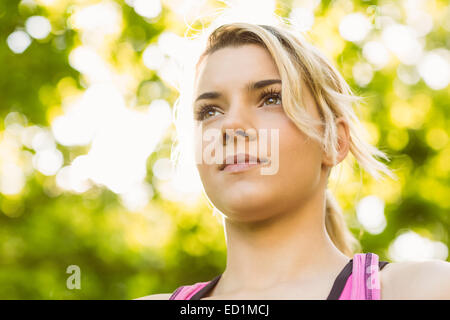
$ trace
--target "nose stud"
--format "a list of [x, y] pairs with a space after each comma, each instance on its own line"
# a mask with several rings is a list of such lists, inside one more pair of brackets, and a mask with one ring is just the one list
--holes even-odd
[[236, 133], [245, 137], [246, 137], [249, 135], [246, 133], [242, 130], [237, 130]]
[[[244, 137], [249, 137], [249, 134], [240, 129], [235, 132], [237, 133], [235, 134], [240, 135]], [[230, 137], [225, 131], [225, 140], [227, 143]]]

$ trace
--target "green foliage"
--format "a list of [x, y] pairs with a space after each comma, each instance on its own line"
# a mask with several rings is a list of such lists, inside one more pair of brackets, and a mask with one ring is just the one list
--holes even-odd
[[[160, 192], [159, 183], [152, 170], [157, 159], [170, 157], [171, 136], [165, 136], [148, 158], [146, 182], [153, 187], [154, 193], [149, 204], [138, 210], [127, 210], [117, 194], [102, 186], [96, 186], [83, 193], [66, 192], [59, 189], [54, 175], [45, 175], [33, 169], [27, 177], [23, 190], [17, 195], [0, 194], [0, 299], [131, 299], [155, 293], [169, 293], [181, 285], [209, 280], [224, 270], [226, 250], [223, 231], [203, 198], [194, 205], [169, 200]], [[362, 115], [374, 143], [392, 158], [390, 165], [400, 177], [399, 181], [376, 182], [363, 173], [363, 194], [351, 187], [340, 185], [337, 197], [348, 216], [352, 231], [359, 235], [364, 252], [375, 252], [384, 260], [390, 260], [388, 249], [393, 240], [404, 230], [413, 230], [425, 237], [449, 245], [450, 207], [449, 175], [450, 171], [449, 114], [449, 88], [433, 90], [423, 81], [408, 85], [399, 80], [396, 61], [374, 72], [372, 80], [366, 86], [359, 86], [352, 73], [353, 66], [364, 59], [361, 46], [341, 39], [337, 30], [341, 1], [322, 1], [316, 12], [317, 27], [329, 20], [334, 26], [325, 34], [311, 32], [312, 39], [321, 47], [325, 39], [334, 39], [338, 49], [329, 53], [351, 86], [368, 99]], [[84, 42], [80, 29], [73, 26], [72, 15], [80, 5], [95, 4], [99, 1], [55, 1], [55, 5], [45, 5], [45, 1], [10, 1], [0, 1], [0, 143], [6, 139], [7, 115], [16, 112], [26, 116], [22, 126], [40, 125], [49, 129], [55, 116], [65, 113], [64, 98], [85, 91], [89, 80], [69, 63], [72, 50]], [[170, 30], [181, 35], [186, 28], [182, 20], [167, 6], [156, 18], [144, 18], [123, 1], [116, 1], [122, 22], [118, 35], [108, 40], [102, 58], [118, 70], [128, 70], [134, 80], [129, 91], [135, 94], [126, 101], [136, 110], [156, 99], [164, 99], [173, 105], [178, 93], [153, 70], [146, 69], [142, 62], [143, 51], [150, 44], [155, 44], [163, 31]], [[386, 227], [379, 235], [363, 231], [355, 216], [355, 197], [376, 194], [385, 200]], [[23, 53], [14, 53], [7, 44], [8, 35], [17, 30], [24, 30], [27, 18], [36, 15], [47, 17], [52, 26], [52, 32], [43, 39], [33, 39]], [[434, 29], [425, 37], [427, 50], [448, 45], [448, 34], [440, 24], [444, 18], [436, 8], [433, 12]], [[77, 156], [86, 154], [90, 146], [58, 146], [64, 157], [64, 165], [69, 165]], [[67, 268], [75, 264], [81, 269], [81, 290], [66, 288]], [[367, 12], [367, 8], [380, 1], [352, 1], [353, 11]], [[284, 16], [296, 1], [280, 1]], [[19, 154], [32, 156], [36, 151], [21, 144]], [[9, 154], [0, 152], [0, 166], [7, 162]], [[436, 1], [437, 6], [445, 8], [445, 2]], [[360, 181], [356, 172], [351, 179]]]

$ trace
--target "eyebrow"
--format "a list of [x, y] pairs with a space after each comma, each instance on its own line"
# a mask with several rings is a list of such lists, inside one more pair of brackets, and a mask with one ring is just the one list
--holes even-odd
[[[246, 88], [248, 92], [254, 91], [270, 85], [273, 84], [278, 83], [282, 84], [280, 79], [266, 79], [268, 80], [263, 80], [255, 82], [251, 82], [246, 85]], [[222, 96], [221, 92], [213, 91], [211, 92], [206, 92], [202, 94], [197, 97], [196, 102], [203, 99], [216, 99]]]

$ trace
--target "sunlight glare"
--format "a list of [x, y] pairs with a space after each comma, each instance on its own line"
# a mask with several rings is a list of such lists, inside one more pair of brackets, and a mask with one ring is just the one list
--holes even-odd
[[29, 35], [36, 39], [43, 39], [47, 37], [51, 30], [51, 25], [48, 19], [42, 16], [32, 16], [27, 19], [25, 23], [26, 29]]
[[8, 36], [7, 41], [8, 46], [11, 50], [13, 52], [17, 54], [20, 54], [24, 52], [28, 47], [31, 43], [32, 41], [29, 35], [25, 32], [21, 30], [17, 30], [19, 31], [15, 31]]
[[446, 260], [448, 256], [448, 247], [443, 243], [439, 241], [433, 241], [420, 235], [413, 231], [407, 231], [396, 237], [389, 247], [389, 254], [391, 259], [396, 262], [405, 261], [421, 261], [435, 259]]
[[365, 229], [372, 234], [378, 234], [382, 232], [386, 226], [386, 219], [384, 213], [384, 201], [378, 197], [373, 195], [369, 195], [360, 200], [356, 208], [358, 221], [362, 224]]

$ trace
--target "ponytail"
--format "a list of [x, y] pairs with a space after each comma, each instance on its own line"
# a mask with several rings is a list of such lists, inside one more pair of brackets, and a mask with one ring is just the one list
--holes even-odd
[[326, 229], [330, 238], [336, 247], [342, 252], [349, 257], [353, 257], [354, 252], [357, 252], [361, 250], [361, 246], [359, 242], [348, 228], [340, 207], [337, 201], [330, 190], [327, 188], [325, 192], [326, 198], [325, 223]]

